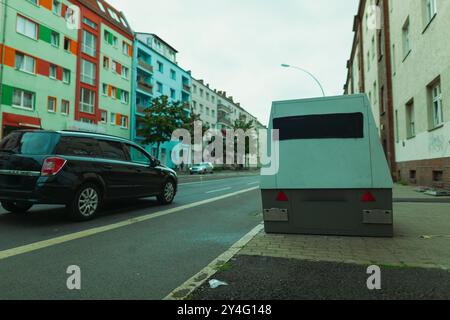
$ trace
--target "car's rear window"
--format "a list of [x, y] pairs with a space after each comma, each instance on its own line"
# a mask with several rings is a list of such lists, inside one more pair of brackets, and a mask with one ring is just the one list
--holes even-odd
[[59, 137], [58, 133], [44, 132], [13, 132], [2, 140], [0, 144], [0, 150], [10, 152], [17, 154], [28, 155], [45, 155], [52, 154], [56, 143]]
[[273, 129], [279, 129], [280, 141], [287, 140], [312, 139], [341, 139], [364, 138], [364, 117], [362, 113], [345, 113], [341, 114], [335, 114], [313, 115], [276, 118], [273, 121]]

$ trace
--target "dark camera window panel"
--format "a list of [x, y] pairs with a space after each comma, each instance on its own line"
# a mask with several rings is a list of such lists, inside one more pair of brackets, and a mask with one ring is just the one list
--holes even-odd
[[359, 139], [364, 138], [364, 115], [361, 113], [346, 113], [342, 114], [332, 114], [316, 115], [298, 116], [279, 118], [273, 119], [273, 129], [279, 129], [281, 141], [288, 140], [311, 139]]

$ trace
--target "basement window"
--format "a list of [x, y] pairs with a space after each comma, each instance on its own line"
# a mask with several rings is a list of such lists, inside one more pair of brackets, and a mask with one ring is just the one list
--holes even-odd
[[443, 171], [433, 171], [433, 182], [442, 182], [443, 180]]

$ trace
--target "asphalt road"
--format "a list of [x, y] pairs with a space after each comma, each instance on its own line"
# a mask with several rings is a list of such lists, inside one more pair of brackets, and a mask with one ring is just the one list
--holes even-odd
[[[28, 215], [16, 216], [0, 211], [0, 299], [161, 299], [202, 269], [262, 221], [259, 185], [259, 177], [254, 176], [204, 181], [201, 177], [197, 182], [180, 183], [179, 191], [174, 204], [170, 206], [159, 206], [154, 199], [109, 204], [97, 219], [84, 223], [75, 223], [65, 219], [63, 207], [36, 206]], [[81, 290], [68, 290], [66, 284], [69, 275], [66, 271], [71, 264], [81, 268]], [[91, 229], [116, 226], [111, 230], [90, 234]], [[73, 240], [60, 243], [56, 241], [61, 237], [71, 237], [77, 235]], [[38, 243], [38, 248], [31, 246]]]
[[373, 300], [409, 300], [413, 299], [424, 300], [450, 300], [450, 272], [436, 269], [381, 267], [381, 290], [368, 290], [367, 285], [367, 266], [352, 264], [304, 261], [295, 259], [289, 259], [238, 255], [229, 264], [226, 271], [218, 272], [213, 278], [226, 282], [229, 286], [223, 286], [212, 290], [207, 283], [195, 291], [190, 298], [194, 300], [240, 300], [244, 299], [261, 300]]

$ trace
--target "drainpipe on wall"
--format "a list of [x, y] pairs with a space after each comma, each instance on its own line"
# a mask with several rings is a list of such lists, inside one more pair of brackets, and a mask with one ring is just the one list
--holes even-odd
[[3, 19], [2, 32], [0, 44], [2, 44], [2, 51], [1, 58], [2, 56], [2, 61], [0, 61], [0, 112], [1, 110], [2, 103], [3, 85], [3, 76], [4, 70], [5, 48], [6, 31], [7, 13], [8, 0], [3, 0], [3, 8], [4, 10], [3, 15]]
[[137, 93], [136, 95], [137, 85], [137, 64], [138, 42], [135, 37], [133, 41], [133, 46], [132, 69], [132, 73], [131, 77], [132, 81], [131, 96], [131, 102], [130, 125], [130, 140], [134, 142], [136, 137], [136, 103], [136, 99]]

